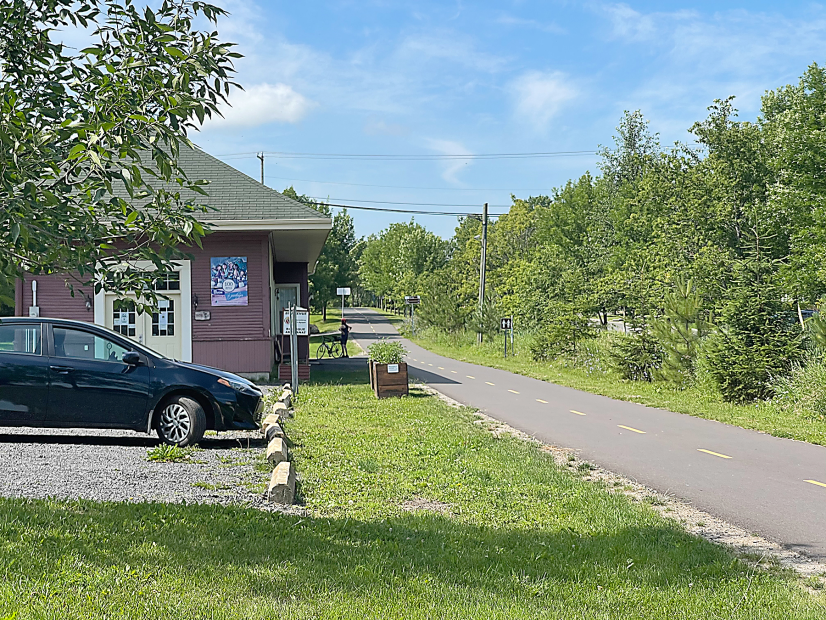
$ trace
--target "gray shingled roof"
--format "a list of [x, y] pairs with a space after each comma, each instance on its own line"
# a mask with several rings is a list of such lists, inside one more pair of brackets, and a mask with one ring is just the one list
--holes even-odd
[[[204, 221], [271, 220], [308, 220], [329, 219], [325, 215], [270, 188], [196, 147], [192, 149], [182, 145], [179, 152], [178, 163], [191, 181], [206, 180], [210, 182], [204, 189], [208, 195], [204, 196], [195, 192], [181, 188], [176, 184], [170, 184], [167, 189], [181, 192], [182, 199], [213, 207], [208, 212], [195, 214], [198, 219]], [[128, 194], [123, 186], [115, 186], [115, 194], [128, 199]], [[157, 181], [148, 176], [144, 178], [150, 185]]]
[[229, 220], [319, 219], [326, 217], [311, 207], [298, 202], [264, 185], [236, 169], [198, 148], [193, 149], [182, 147], [179, 153], [178, 163], [186, 173], [190, 180], [206, 179], [211, 183], [204, 188], [209, 195], [205, 197], [192, 192], [186, 192], [192, 199], [216, 209], [197, 217], [208, 221]]

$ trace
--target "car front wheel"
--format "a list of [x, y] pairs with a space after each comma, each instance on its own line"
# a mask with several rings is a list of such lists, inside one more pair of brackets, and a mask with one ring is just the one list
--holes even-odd
[[158, 421], [157, 430], [160, 439], [167, 444], [184, 447], [194, 445], [202, 439], [206, 429], [206, 415], [201, 405], [193, 399], [183, 396], [177, 396], [166, 402], [161, 410]]

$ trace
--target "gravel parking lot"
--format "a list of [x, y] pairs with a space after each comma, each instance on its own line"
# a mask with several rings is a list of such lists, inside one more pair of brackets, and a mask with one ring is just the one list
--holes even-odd
[[237, 504], [265, 507], [264, 493], [268, 472], [263, 468], [264, 440], [256, 431], [209, 433], [192, 454], [190, 462], [167, 463], [149, 462], [147, 452], [159, 444], [158, 437], [127, 431], [16, 428], [0, 427], [0, 495], [8, 497], [77, 499], [81, 498], [99, 501], [170, 502]]

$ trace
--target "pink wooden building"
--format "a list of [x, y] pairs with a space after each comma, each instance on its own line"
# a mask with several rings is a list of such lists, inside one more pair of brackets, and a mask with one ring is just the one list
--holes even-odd
[[[203, 248], [186, 248], [194, 258], [177, 262], [176, 270], [158, 279], [156, 288], [164, 297], [155, 313], [136, 314], [129, 300], [107, 293], [95, 294], [92, 287], [75, 287], [75, 297], [71, 296], [64, 276], [27, 276], [16, 284], [16, 315], [28, 315], [35, 304], [40, 316], [76, 319], [109, 327], [171, 357], [220, 368], [257, 379], [266, 378], [289, 349], [289, 339], [282, 334], [282, 311], [292, 303], [308, 308], [308, 275], [312, 272], [331, 227], [330, 218], [267, 187], [200, 150], [182, 149], [180, 163], [191, 179], [209, 179], [208, 196], [195, 198], [215, 209], [201, 216], [214, 230], [203, 241]], [[299, 357], [301, 376], [309, 375], [309, 338], [299, 337]]]

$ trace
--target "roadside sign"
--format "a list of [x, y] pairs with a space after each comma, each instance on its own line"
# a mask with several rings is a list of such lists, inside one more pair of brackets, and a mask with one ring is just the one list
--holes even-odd
[[[309, 312], [306, 310], [296, 310], [296, 335], [301, 336], [305, 336], [309, 335]], [[291, 335], [290, 312], [286, 309], [283, 314], [283, 335]]]
[[351, 288], [349, 287], [339, 287], [336, 294], [342, 296], [347, 296], [351, 295]]
[[513, 319], [510, 317], [500, 318], [500, 330], [511, 330], [513, 327]]
[[420, 303], [420, 296], [405, 296], [404, 301], [405, 299], [405, 304], [412, 305], [419, 305]]

